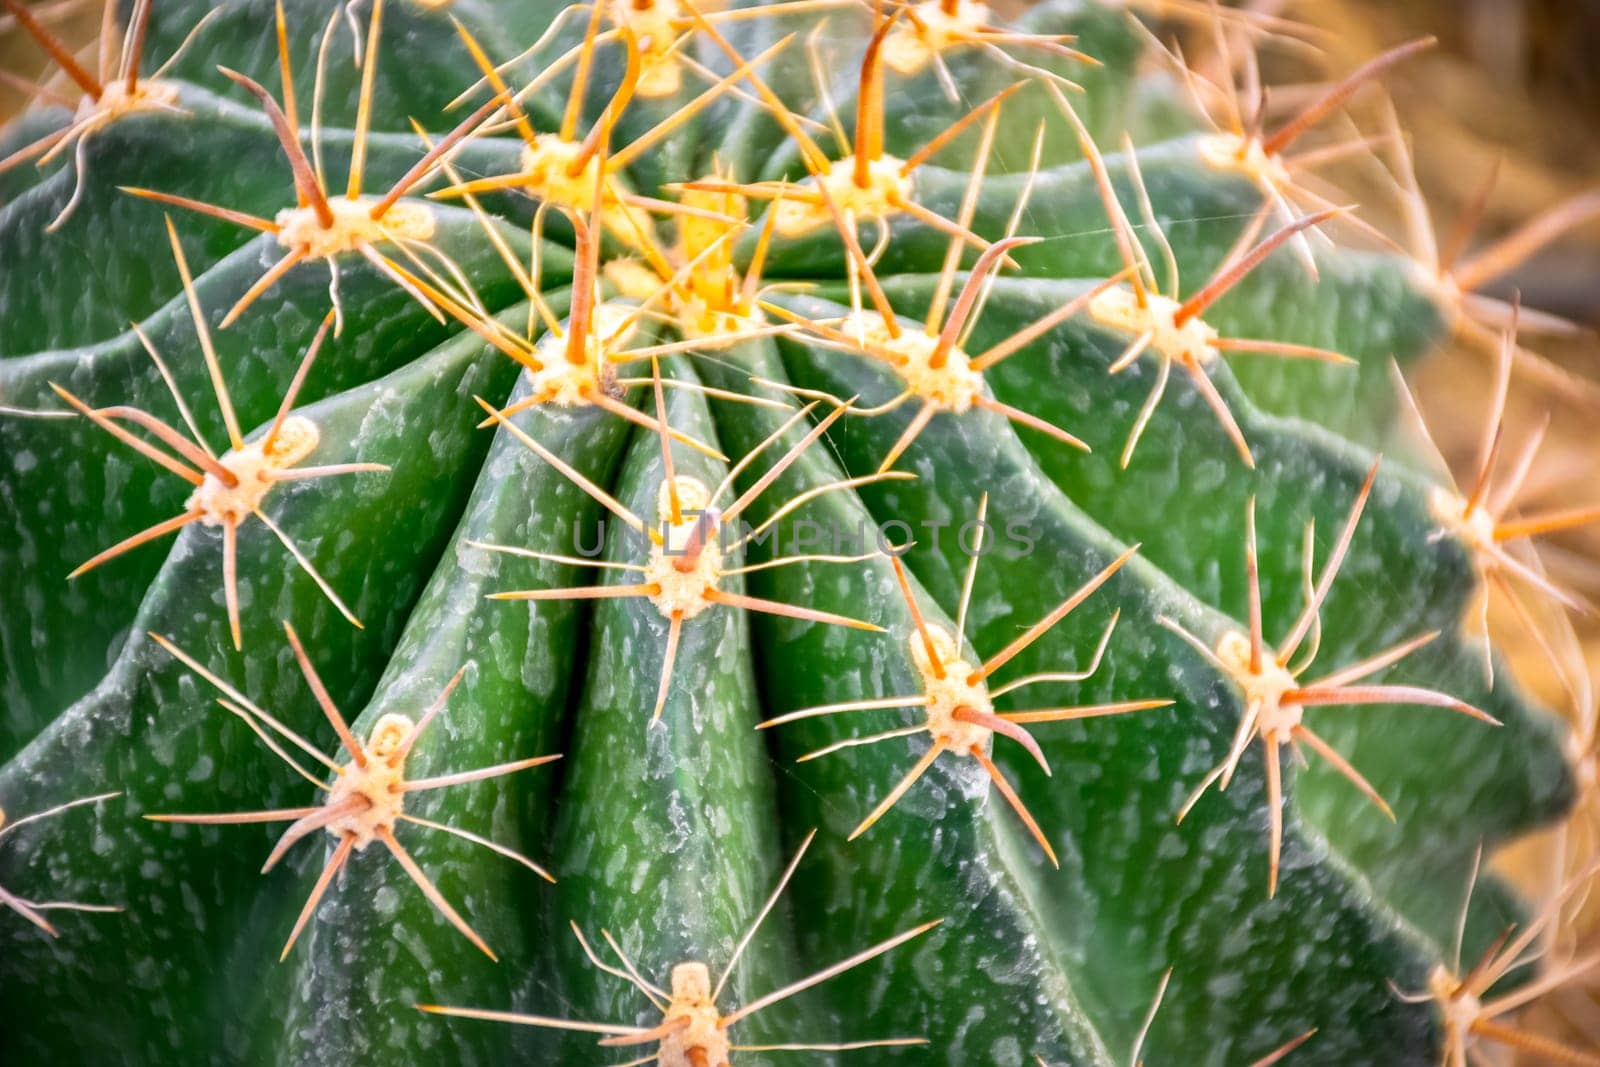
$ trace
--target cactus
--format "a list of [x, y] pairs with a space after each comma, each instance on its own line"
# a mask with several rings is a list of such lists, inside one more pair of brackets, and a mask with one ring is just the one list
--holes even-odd
[[[1391, 375], [1437, 345], [1465, 307], [1446, 270], [1334, 241], [1364, 224], [1304, 188], [1289, 147], [1420, 43], [1380, 56], [1275, 128], [1195, 119], [1177, 81], [1146, 73], [1147, 32], [1115, 3], [1045, 0], [1008, 24], [972, 1], [593, 4], [143, 0], [108, 11], [97, 66], [4, 0], [65, 73], [0, 140], [0, 576], [0, 804], [60, 818], [0, 822], [0, 1048], [19, 1061], [780, 1063], [1453, 1063], [1492, 1040], [1549, 1052], [1513, 1013], [1574, 968], [1531, 981], [1517, 959], [1552, 919], [1480, 869], [1484, 852], [1564, 815], [1576, 791], [1558, 725], [1494, 667], [1477, 613], [1489, 590], [1561, 595], [1513, 542], [1590, 517], [1508, 514], [1509, 494], [1444, 483], [1406, 451]], [[1149, 4], [1207, 20], [1246, 50], [1268, 30], [1245, 14]], [[1481, 255], [1472, 285], [1509, 258]]]

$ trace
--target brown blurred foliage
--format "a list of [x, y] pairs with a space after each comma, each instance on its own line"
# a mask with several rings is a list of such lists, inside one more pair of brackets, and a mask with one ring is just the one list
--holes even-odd
[[[1411, 143], [1419, 179], [1440, 235], [1448, 235], [1471, 208], [1487, 175], [1499, 164], [1498, 178], [1475, 231], [1477, 243], [1505, 234], [1538, 212], [1600, 184], [1600, 0], [1291, 0], [1284, 13], [1323, 28], [1331, 70], [1340, 73], [1400, 41], [1431, 33], [1440, 44], [1385, 79]], [[1507, 440], [1522, 440], [1546, 414], [1552, 420], [1532, 489], [1542, 505], [1580, 506], [1600, 501], [1600, 340], [1593, 331], [1600, 328], [1600, 220], [1591, 220], [1517, 269], [1492, 291], [1507, 297], [1518, 291], [1527, 306], [1559, 314], [1588, 329], [1567, 338], [1524, 338], [1529, 346], [1576, 376], [1572, 387], [1514, 378], [1506, 425]], [[1486, 353], [1458, 344], [1431, 357], [1411, 380], [1442, 451], [1459, 477], [1473, 468], [1489, 400], [1492, 364]], [[1536, 895], [1552, 890], [1562, 858], [1571, 869], [1575, 853], [1591, 855], [1600, 843], [1600, 790], [1591, 789], [1573, 822], [1500, 855], [1497, 865]], [[1578, 685], [1581, 707], [1521, 621], [1503, 611], [1490, 624], [1520, 683], [1583, 730], [1597, 713], [1589, 689]], [[1600, 1054], [1600, 973], [1593, 971], [1573, 987], [1543, 999], [1524, 1021], [1529, 1028]], [[1600, 530], [1592, 527], [1550, 538], [1549, 565], [1567, 588], [1600, 602]], [[1567, 923], [1556, 951], [1582, 956], [1600, 949], [1600, 907], [1591, 902]], [[1600, 678], [1600, 620], [1591, 614], [1572, 617], [1583, 655], [1569, 670]], [[1542, 621], [1551, 630], [1562, 625], [1556, 608]], [[1530, 1065], [1553, 1062], [1527, 1054], [1513, 1062]]]
[[[70, 42], [90, 41], [96, 33], [101, 6], [93, 0], [27, 0], [28, 5], [43, 24]], [[0, 70], [32, 81], [48, 71], [49, 63], [37, 45], [16, 27], [14, 19], [0, 12]], [[27, 105], [27, 96], [19, 87], [0, 80], [0, 122], [4, 122]]]

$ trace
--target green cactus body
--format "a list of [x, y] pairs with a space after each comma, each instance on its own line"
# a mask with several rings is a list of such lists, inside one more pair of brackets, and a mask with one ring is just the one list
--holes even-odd
[[[1362, 487], [1395, 422], [1389, 372], [1435, 346], [1451, 317], [1428, 280], [1400, 257], [1317, 247], [1318, 277], [1282, 247], [1202, 315], [1217, 335], [1334, 350], [1354, 366], [1232, 351], [1199, 371], [1235, 422], [1253, 463], [1181, 366], [1126, 463], [1123, 448], [1162, 364], [1154, 350], [1109, 374], [1131, 337], [1087, 312], [1064, 317], [967, 380], [948, 372], [1093, 292], [1124, 268], [1092, 167], [1045, 80], [1075, 79], [1085, 131], [1102, 144], [1173, 127], [1171, 90], [1136, 72], [1144, 41], [1114, 5], [1049, 0], [1022, 16], [1016, 34], [1069, 35], [1102, 65], [1017, 40], [917, 52], [938, 3], [879, 22], [870, 5], [806, 5], [726, 18], [674, 3], [677, 49], [617, 29], [652, 4], [585, 9], [483, 0], [341, 9], [292, 0], [283, 13], [301, 140], [332, 205], [360, 214], [406, 175], [398, 208], [426, 227], [285, 267], [281, 211], [313, 212], [266, 114], [219, 65], [284, 97], [272, 3], [222, 4], [161, 78], [175, 106], [116, 117], [52, 160], [0, 178], [0, 655], [0, 802], [13, 816], [104, 793], [121, 795], [0, 836], [0, 884], [18, 900], [120, 905], [123, 914], [57, 917], [55, 939], [0, 907], [0, 1050], [9, 1062], [646, 1062], [835, 1062], [1121, 1064], [1141, 1039], [1144, 1063], [1250, 1064], [1300, 1038], [1292, 1063], [1435, 1063], [1450, 1039], [1437, 1004], [1401, 998], [1453, 961], [1456, 917], [1477, 853], [1562, 816], [1574, 793], [1557, 725], [1502, 676], [1490, 687], [1468, 609], [1478, 578], [1469, 546], [1439, 525], [1427, 479], [1393, 461]], [[1315, 678], [1436, 630], [1439, 636], [1362, 681], [1452, 697], [1464, 706], [1307, 707], [1304, 721], [1393, 807], [1390, 821], [1324, 759], [1283, 767], [1281, 871], [1269, 896], [1269, 772], [1260, 740], [1177, 822], [1186, 798], [1229, 754], [1252, 695], [1214, 651], [1251, 624], [1246, 535], [1258, 543], [1259, 614], [1269, 640], [1294, 625], [1357, 499], [1365, 505], [1315, 626]], [[354, 473], [273, 483], [259, 505], [307, 564], [251, 515], [238, 526], [233, 639], [223, 527], [202, 519], [65, 582], [85, 559], [192, 506], [194, 488], [69, 408], [137, 408], [215, 444], [227, 438], [218, 373], [246, 445], [267, 437], [286, 392], [317, 433], [305, 465], [369, 464]], [[1135, 242], [1162, 275], [1161, 230], [1187, 299], [1227, 260], [1262, 204], [1256, 184], [1206, 163], [1199, 133], [1105, 155], [1106, 178], [1130, 217], [1151, 202]], [[171, 825], [142, 816], [325, 810], [397, 720], [419, 721], [448, 694], [395, 772], [411, 783], [486, 767], [516, 771], [405, 795], [394, 838], [459, 918], [451, 922], [384, 843], [317, 827], [260, 875], [282, 825]], [[855, 219], [864, 272], [817, 195], [797, 128], [831, 161], [864, 147], [896, 165], [961, 126], [904, 184], [888, 219]], [[626, 162], [574, 203], [540, 207], [518, 125]], [[419, 176], [416, 119], [436, 142], [488, 98], [474, 48], [516, 89], [545, 80]], [[143, 41], [148, 62], [177, 53], [209, 5], [156, 0]], [[1489, 879], [1466, 923], [1465, 957], [1476, 958], [1525, 907]], [[915, 380], [882, 352], [928, 352], [930, 303], [969, 328]], [[342, 747], [285, 639], [290, 623], [357, 747]], [[881, 295], [900, 331], [870, 355], [847, 342]], [[598, 1024], [589, 1032], [419, 1012], [418, 1004]], [[216, 357], [214, 371], [169, 255], [169, 214]], [[68, 127], [67, 112], [41, 107], [12, 125], [8, 148]], [[670, 518], [667, 463], [677, 485], [719, 525]], [[682, 1006], [701, 970], [716, 984], [738, 958], [703, 1019]], [[265, 233], [173, 198], [277, 222]], [[331, 794], [302, 779], [270, 745], [335, 783]], [[365, 163], [360, 203], [343, 198], [352, 158]], [[980, 501], [991, 530], [970, 573]], [[626, 231], [656, 209], [657, 244]], [[739, 292], [756, 259], [767, 290]], [[553, 401], [553, 366], [578, 383]], [[784, 211], [822, 220], [786, 233]], [[568, 110], [574, 68], [589, 84]]]

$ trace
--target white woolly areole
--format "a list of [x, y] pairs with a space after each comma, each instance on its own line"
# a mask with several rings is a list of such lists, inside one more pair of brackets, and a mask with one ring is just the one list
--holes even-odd
[[116, 79], [105, 84], [98, 100], [86, 95], [81, 98], [76, 109], [75, 120], [92, 128], [100, 128], [132, 113], [148, 110], [162, 110], [176, 107], [179, 93], [176, 84], [155, 80], [137, 80], [132, 92], [128, 91], [125, 79]]
[[[869, 177], [865, 188], [856, 184], [854, 173], [855, 157], [849, 156], [833, 162], [820, 179], [842, 216], [853, 216], [857, 219], [884, 218], [899, 210], [900, 205], [912, 197], [913, 183], [911, 178], [901, 173], [902, 161], [892, 156], [884, 155], [869, 164]], [[776, 207], [775, 233], [785, 237], [797, 237], [834, 222], [826, 203], [786, 199]], [[815, 188], [819, 180], [814, 176], [801, 185], [802, 189]]]
[[1290, 731], [1301, 723], [1304, 711], [1299, 704], [1283, 704], [1284, 695], [1298, 686], [1292, 674], [1280, 664], [1271, 648], [1263, 648], [1260, 671], [1252, 671], [1250, 661], [1250, 639], [1244, 632], [1228, 631], [1218, 642], [1215, 653], [1234, 681], [1244, 692], [1247, 706], [1254, 704], [1259, 708], [1257, 722], [1260, 734], [1287, 741]]
[[[720, 1024], [720, 1015], [711, 997], [712, 992], [710, 974], [705, 964], [698, 962], [685, 962], [674, 967], [671, 976], [671, 998], [663, 1022], [672, 1023], [680, 1019], [688, 1019], [687, 1027], [669, 1034], [661, 1040], [656, 1061], [659, 1067], [728, 1067], [731, 1050], [725, 1030]], [[699, 1053], [699, 1059], [692, 1058], [692, 1053]]]
[[629, 27], [636, 37], [640, 51], [640, 72], [635, 92], [640, 98], [650, 99], [673, 95], [682, 87], [682, 70], [673, 46], [677, 37], [676, 26], [688, 21], [688, 16], [677, 0], [652, 0], [649, 6], [641, 9], [633, 0], [612, 0], [611, 17], [615, 24]]
[[1465, 1048], [1471, 1044], [1473, 1026], [1483, 1015], [1483, 1006], [1480, 998], [1467, 990], [1455, 991], [1460, 980], [1441, 964], [1435, 966], [1428, 979], [1428, 988], [1440, 1012], [1443, 1028], [1458, 1047]]
[[535, 350], [536, 359], [542, 364], [539, 370], [529, 372], [530, 394], [537, 403], [571, 407], [588, 405], [590, 391], [613, 392], [616, 371], [608, 356], [626, 345], [636, 327], [623, 325], [635, 309], [622, 305], [601, 303], [595, 306], [592, 321], [584, 339], [584, 363], [572, 363], [567, 358], [567, 336], [548, 333], [541, 338]]
[[1175, 317], [1182, 304], [1155, 292], [1146, 292], [1145, 306], [1141, 307], [1134, 291], [1126, 286], [1115, 286], [1101, 292], [1091, 299], [1088, 310], [1091, 319], [1098, 324], [1134, 336], [1150, 333], [1152, 339], [1147, 349], [1187, 367], [1205, 367], [1218, 359], [1220, 354], [1215, 345], [1219, 333], [1197, 316], [1189, 319], [1181, 326], [1176, 323]]
[[[672, 523], [667, 483], [663, 482], [658, 494], [658, 529], [663, 537], [663, 544], [653, 546], [646, 567], [645, 581], [659, 591], [650, 596], [651, 603], [666, 617], [693, 618], [710, 606], [705, 594], [718, 586], [723, 555], [717, 540], [717, 514], [709, 508], [710, 492], [702, 481], [680, 474], [674, 480], [681, 508], [681, 522]], [[703, 528], [698, 550], [692, 553], [688, 551], [698, 527]]]
[[1199, 142], [1199, 154], [1203, 163], [1215, 170], [1240, 174], [1259, 185], [1270, 188], [1276, 188], [1293, 184], [1287, 167], [1279, 157], [1266, 154], [1259, 136], [1247, 137], [1230, 132], [1206, 136]]
[[897, 24], [884, 40], [880, 54], [885, 66], [901, 75], [915, 75], [946, 50], [972, 43], [986, 26], [994, 20], [986, 4], [960, 1], [954, 14], [947, 13], [939, 0], [924, 0], [908, 8], [907, 17]]
[[186, 510], [199, 511], [203, 525], [215, 527], [228, 523], [236, 524], [254, 513], [275, 484], [270, 475], [294, 466], [316, 449], [320, 436], [315, 424], [303, 416], [287, 417], [273, 438], [250, 442], [217, 458], [218, 464], [233, 475], [238, 484], [231, 486], [216, 473], [206, 472], [202, 483], [194, 489], [187, 501]]
[[[533, 144], [524, 147], [521, 154], [521, 171], [517, 179], [519, 186], [529, 189], [536, 198], [558, 206], [588, 211], [593, 204], [596, 181], [600, 174], [599, 153], [592, 153], [576, 175], [569, 172], [582, 150], [582, 143], [567, 140], [554, 133], [536, 134]], [[601, 217], [603, 228], [629, 247], [640, 248], [654, 231], [654, 224], [647, 212], [634, 209], [621, 202], [615, 180], [608, 176], [603, 179]]]
[[528, 185], [539, 190], [543, 199], [567, 206], [591, 204], [599, 171], [598, 154], [592, 154], [576, 175], [569, 172], [579, 155], [581, 143], [567, 140], [554, 133], [537, 134], [533, 143], [523, 148], [521, 155], [522, 178]]
[[334, 197], [327, 202], [334, 219], [331, 225], [324, 226], [312, 205], [282, 209], [275, 218], [278, 227], [277, 240], [282, 247], [300, 250], [307, 258], [324, 258], [388, 240], [428, 241], [435, 233], [435, 219], [427, 204], [402, 199], [395, 202], [379, 220], [372, 219], [371, 212], [379, 201], [376, 197], [363, 196], [358, 198]]
[[403, 714], [386, 713], [375, 724], [363, 749], [367, 764], [364, 768], [353, 760], [344, 765], [324, 806], [332, 806], [358, 796], [368, 802], [366, 808], [327, 824], [326, 830], [338, 839], [353, 835], [355, 850], [362, 850], [375, 839], [380, 831], [392, 831], [404, 809], [404, 759], [397, 759], [402, 745], [415, 729], [413, 721]]
[[929, 701], [925, 710], [928, 730], [934, 741], [958, 752], [966, 753], [976, 746], [986, 749], [991, 745], [993, 732], [986, 727], [955, 718], [955, 712], [962, 707], [981, 713], [992, 713], [993, 706], [982, 680], [973, 685], [966, 680], [977, 671], [961, 657], [959, 648], [949, 633], [937, 624], [928, 624], [927, 629], [944, 672], [944, 678], [938, 677], [921, 634], [917, 631], [910, 635], [909, 644], [913, 662], [922, 676], [924, 691]]
[[901, 357], [902, 361], [895, 369], [910, 390], [921, 399], [935, 404], [940, 410], [960, 414], [969, 410], [981, 394], [983, 382], [982, 374], [971, 369], [969, 355], [955, 344], [947, 350], [944, 365], [937, 367], [932, 366], [932, 358], [938, 346], [938, 339], [919, 329], [902, 330], [900, 337], [891, 337], [881, 317], [873, 313], [864, 311], [850, 315], [841, 326], [841, 331], [875, 349]]
[[1480, 505], [1469, 508], [1466, 498], [1446, 488], [1435, 486], [1430, 489], [1428, 496], [1428, 508], [1430, 515], [1445, 531], [1458, 539], [1476, 553], [1486, 551], [1496, 545], [1494, 517]]

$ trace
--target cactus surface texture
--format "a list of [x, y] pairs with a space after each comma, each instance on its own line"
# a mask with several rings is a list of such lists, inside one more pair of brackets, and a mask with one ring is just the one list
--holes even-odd
[[1338, 110], [1426, 42], [1404, 46], [1264, 117], [1252, 90], [1175, 74], [1136, 15], [1213, 19], [1242, 56], [1276, 30], [1205, 5], [1046, 0], [1008, 19], [971, 0], [905, 3], [478, 0], [140, 0], [110, 9], [98, 46], [54, 50], [57, 75], [0, 137], [0, 796], [0, 1051], [5, 1063], [489, 1063], [1436, 1064], [1518, 1036], [1511, 997], [1560, 975], [1555, 959], [1517, 968], [1548, 915], [1479, 867], [1494, 848], [1564, 816], [1576, 789], [1559, 724], [1492, 666], [1478, 608], [1490, 589], [1551, 592], [1497, 494], [1450, 486], [1419, 460], [1395, 378], [1462, 323], [1473, 289], [1386, 247], [1308, 171], [1307, 154], [1354, 152]]

